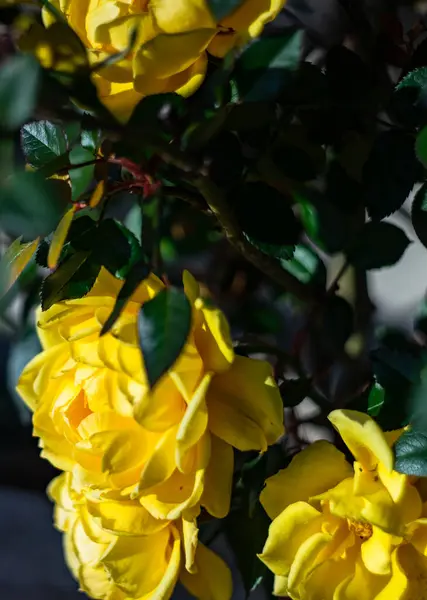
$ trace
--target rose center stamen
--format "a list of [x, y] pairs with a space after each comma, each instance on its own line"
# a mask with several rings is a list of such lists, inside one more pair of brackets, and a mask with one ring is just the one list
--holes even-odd
[[350, 531], [354, 532], [357, 537], [359, 537], [363, 542], [371, 537], [373, 532], [371, 524], [350, 520], [352, 519], [347, 519], [348, 526]]

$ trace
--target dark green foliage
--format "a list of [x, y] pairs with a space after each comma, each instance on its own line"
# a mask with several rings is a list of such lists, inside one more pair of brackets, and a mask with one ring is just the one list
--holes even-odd
[[173, 366], [188, 338], [192, 321], [191, 306], [183, 291], [169, 287], [163, 290], [154, 298], [144, 304], [141, 308], [138, 319], [138, 329], [140, 344], [144, 360], [144, 365], [150, 386], [153, 387], [166, 371]]

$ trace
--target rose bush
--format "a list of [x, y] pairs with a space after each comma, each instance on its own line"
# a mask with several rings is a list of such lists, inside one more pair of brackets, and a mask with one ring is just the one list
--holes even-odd
[[288, 467], [267, 480], [266, 486], [261, 495], [261, 502], [273, 521], [266, 544], [260, 558], [275, 574], [275, 595], [288, 595], [294, 600], [351, 600], [356, 598], [364, 600], [400, 600], [425, 597], [427, 580], [427, 499], [424, 480], [394, 472], [391, 446], [399, 436], [400, 432], [384, 433], [368, 415], [348, 410], [337, 410], [330, 413], [329, 418], [356, 459], [352, 467], [346, 460], [345, 456], [331, 444], [323, 441], [317, 442], [296, 456]]
[[[265, 24], [275, 18], [286, 0], [244, 0], [230, 13], [216, 20], [207, 0], [145, 0], [127, 3], [110, 0], [91, 1], [81, 0], [57, 0], [52, 4], [62, 12], [87, 49], [89, 62], [95, 63], [128, 48], [132, 32], [136, 31], [136, 42], [130, 55], [116, 64], [104, 68], [93, 76], [101, 100], [119, 119], [127, 119], [138, 102], [143, 96], [174, 91], [184, 96], [191, 95], [201, 84], [205, 76], [207, 67], [207, 51], [216, 56], [224, 56], [227, 51], [259, 35]], [[50, 25], [55, 19], [50, 11], [44, 10], [45, 25]]]

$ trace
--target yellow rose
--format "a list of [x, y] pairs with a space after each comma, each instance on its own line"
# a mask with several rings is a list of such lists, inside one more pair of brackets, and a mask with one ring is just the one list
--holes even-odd
[[74, 473], [73, 484], [77, 492], [88, 489], [101, 491], [120, 490], [122, 495], [138, 500], [155, 518], [177, 519], [182, 514], [190, 521], [196, 517], [202, 505], [213, 516], [221, 518], [228, 514], [233, 470], [233, 449], [263, 451], [283, 434], [283, 412], [281, 399], [268, 363], [234, 355], [227, 323], [222, 312], [209, 306], [200, 298], [198, 285], [189, 273], [184, 273], [185, 291], [193, 307], [193, 323], [188, 341], [176, 363], [151, 390], [148, 385], [137, 337], [137, 316], [141, 305], [165, 286], [154, 274], [144, 281], [126, 306], [110, 333], [100, 337], [100, 331], [111, 311], [123, 283], [103, 269], [90, 293], [83, 298], [61, 302], [38, 314], [38, 331], [44, 350], [27, 365], [19, 381], [18, 390], [34, 413], [34, 433], [41, 438], [42, 454], [59, 468]]
[[231, 573], [224, 562], [203, 544], [193, 545], [195, 530], [186, 531], [186, 527], [181, 522], [155, 520], [137, 501], [123, 501], [118, 494], [99, 499], [96, 495], [88, 498], [75, 492], [71, 484], [72, 474], [66, 473], [53, 480], [49, 487], [49, 494], [55, 503], [55, 526], [64, 533], [64, 547], [66, 560], [82, 591], [99, 600], [146, 600], [150, 599], [169, 600], [179, 578], [196, 598], [214, 600], [230, 600], [232, 591]]
[[261, 495], [261, 502], [273, 521], [270, 527], [268, 538], [260, 558], [275, 574], [274, 594], [288, 596], [295, 600], [405, 600], [426, 598], [427, 581], [427, 504], [420, 481], [393, 470], [393, 455], [390, 447], [397, 439], [399, 432], [383, 433], [376, 423], [367, 415], [351, 410], [335, 410], [328, 417], [356, 459], [352, 468], [343, 455], [332, 445], [324, 441], [317, 442], [296, 456], [288, 467], [269, 479]]
[[[133, 0], [129, 2], [117, 2], [113, 0], [55, 0], [51, 3], [63, 13], [88, 50], [90, 62], [95, 63], [127, 48], [133, 31], [137, 33], [133, 53], [119, 63], [105, 68], [94, 77], [101, 101], [120, 119], [125, 120], [129, 117], [134, 107], [143, 96], [168, 92], [176, 92], [184, 96], [190, 95], [202, 84], [207, 68], [207, 50], [218, 56], [222, 56], [233, 47], [245, 43], [249, 38], [258, 36], [267, 22], [275, 18], [286, 0], [245, 0], [233, 11], [218, 22], [209, 8], [208, 0]], [[52, 14], [44, 10], [44, 20], [47, 25], [53, 21]]]

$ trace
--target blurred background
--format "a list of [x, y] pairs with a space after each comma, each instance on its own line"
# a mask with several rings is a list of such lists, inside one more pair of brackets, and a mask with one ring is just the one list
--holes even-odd
[[[13, 390], [23, 366], [39, 351], [38, 339], [34, 333], [31, 306], [37, 284], [37, 276], [33, 273], [22, 281], [10, 306], [5, 313], [0, 305], [0, 600], [71, 600], [83, 598], [64, 563], [61, 546], [61, 536], [52, 527], [52, 508], [45, 495], [45, 488], [56, 471], [45, 461], [40, 459], [36, 440], [32, 438], [30, 414]], [[178, 202], [170, 207], [169, 221], [165, 225], [162, 247], [166, 268], [172, 282], [179, 281], [182, 269], [187, 268], [211, 290], [215, 300], [226, 312], [231, 322], [235, 339], [241, 339], [243, 334], [260, 335], [286, 349], [300, 323], [301, 316], [286, 296], [269, 285], [255, 269], [234, 253], [227, 244], [219, 239], [205, 251], [207, 239], [212, 240], [212, 231], [204, 217]], [[404, 229], [412, 243], [399, 263], [391, 268], [368, 273], [368, 296], [374, 307], [375, 323], [410, 331], [417, 310], [425, 295], [427, 252], [414, 235], [409, 216], [412, 198], [409, 198], [402, 209], [390, 219]], [[328, 48], [346, 41], [350, 26], [344, 0], [289, 0], [280, 18], [270, 27], [270, 31], [297, 25], [307, 30], [307, 56], [315, 61]], [[307, 442], [327, 435], [327, 429], [317, 421], [316, 403], [306, 398], [296, 409], [298, 435]], [[398, 11], [405, 29], [409, 30], [422, 16], [409, 6], [401, 6]], [[232, 564], [232, 557], [224, 539], [215, 539], [214, 548]], [[385, 0], [364, 0], [374, 13], [391, 4]], [[352, 365], [351, 385], [357, 388], [359, 372], [363, 372], [363, 365]], [[235, 600], [246, 597], [234, 568], [236, 581]], [[261, 600], [265, 597], [263, 590], [257, 590], [250, 598]], [[329, 273], [336, 271], [334, 259], [326, 262]], [[189, 597], [181, 589], [175, 595], [181, 600]], [[128, 214], [128, 225], [132, 226], [133, 215]], [[4, 35], [7, 39], [7, 27], [3, 26]]]

